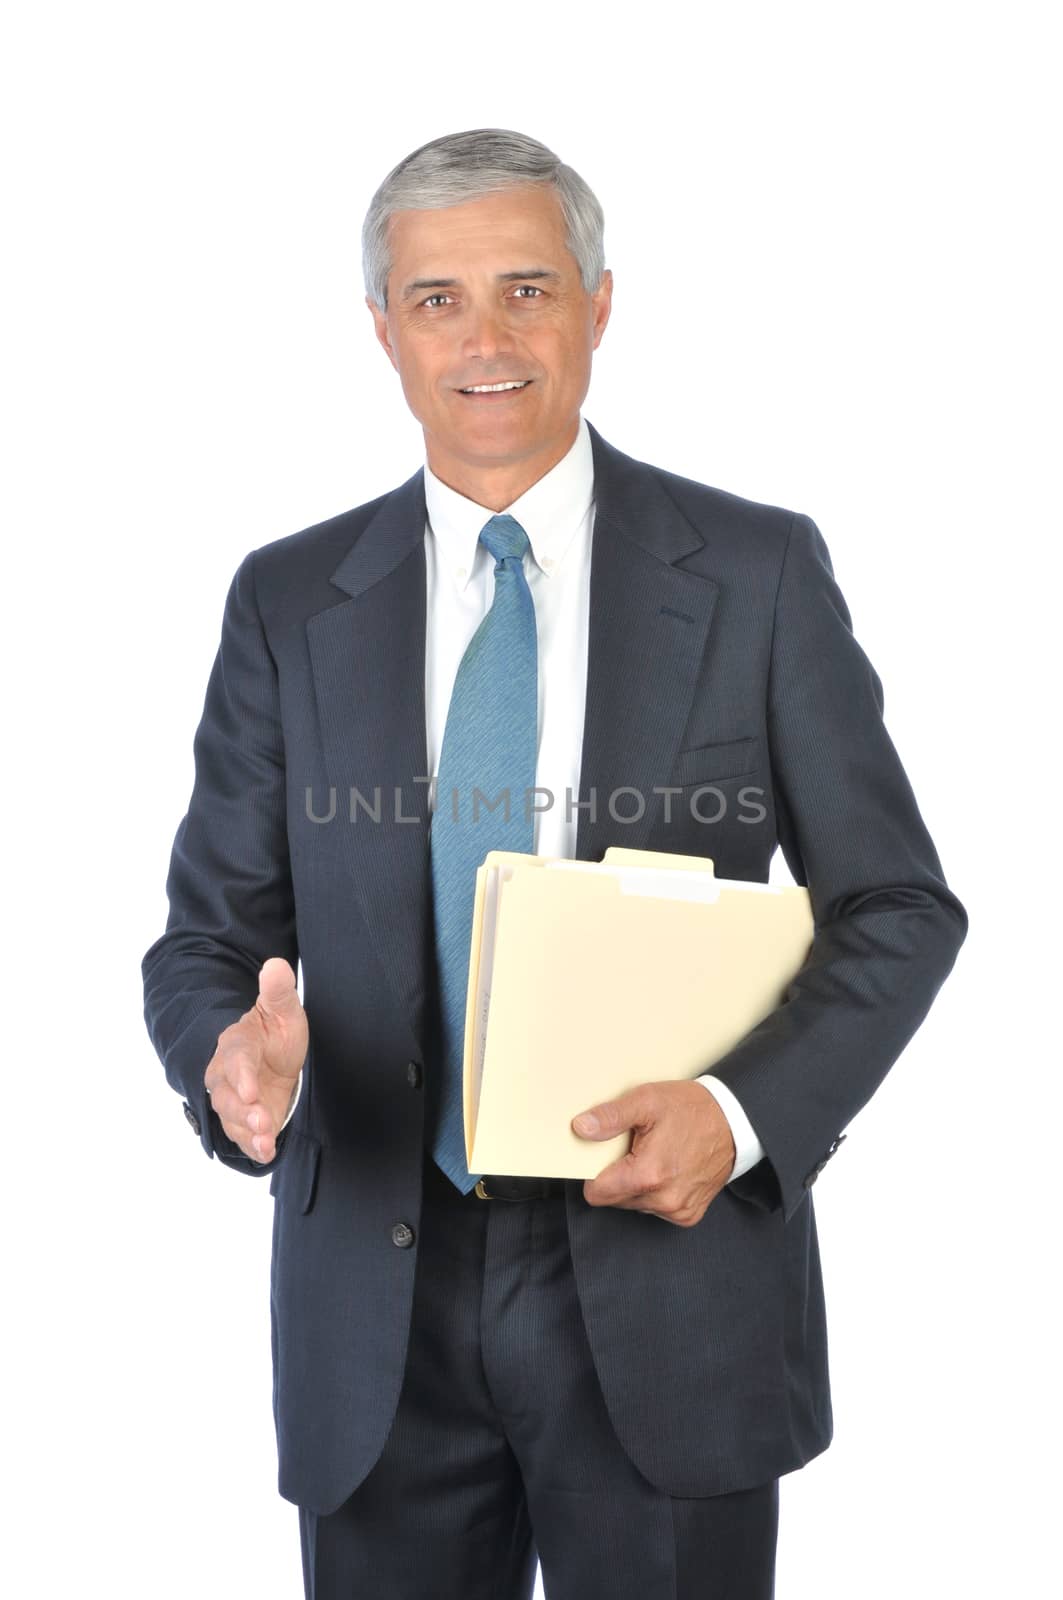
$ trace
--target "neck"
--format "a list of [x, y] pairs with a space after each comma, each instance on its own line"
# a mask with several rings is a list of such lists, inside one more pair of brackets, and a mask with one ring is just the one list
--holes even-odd
[[563, 435], [550, 441], [540, 449], [517, 460], [507, 460], [494, 464], [469, 459], [449, 452], [425, 434], [426, 455], [429, 468], [443, 483], [474, 502], [496, 513], [503, 511], [556, 465], [570, 450], [578, 435], [579, 415]]

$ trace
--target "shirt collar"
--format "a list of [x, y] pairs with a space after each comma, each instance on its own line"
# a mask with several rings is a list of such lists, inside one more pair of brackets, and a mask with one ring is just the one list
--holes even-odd
[[[588, 426], [581, 413], [576, 439], [567, 454], [504, 510], [521, 524], [528, 536], [533, 558], [546, 576], [556, 576], [593, 499], [593, 455]], [[490, 553], [479, 544], [479, 534], [493, 512], [448, 486], [432, 472], [426, 461], [424, 467], [426, 510], [430, 529], [438, 544], [442, 562], [460, 591], [470, 580], [476, 559], [491, 561]]]

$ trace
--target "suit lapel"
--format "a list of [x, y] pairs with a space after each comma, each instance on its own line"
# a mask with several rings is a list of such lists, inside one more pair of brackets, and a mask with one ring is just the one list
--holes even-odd
[[[428, 793], [427, 772], [424, 693], [426, 572], [423, 541], [426, 513], [421, 469], [387, 497], [331, 577], [351, 599], [309, 618], [307, 629], [328, 781], [337, 790], [338, 818], [351, 883], [387, 978], [418, 1039], [423, 1041], [429, 898], [428, 849]], [[350, 822], [348, 804], [352, 785], [374, 806], [379, 789], [379, 822], [361, 809]]]
[[[649, 832], [660, 797], [653, 796], [654, 785], [666, 785], [682, 739], [718, 593], [716, 582], [675, 565], [705, 543], [662, 486], [657, 472], [612, 447], [588, 424], [594, 455], [596, 505], [593, 531], [589, 615], [588, 672], [580, 779], [580, 801], [596, 798], [596, 813], [579, 811], [576, 852], [578, 859], [598, 860], [610, 842], [639, 849]], [[618, 822], [610, 812], [610, 798], [617, 816], [634, 820]]]
[[[419, 470], [386, 497], [330, 580], [350, 598], [310, 618], [307, 625], [328, 782], [334, 786], [350, 882], [390, 983], [423, 1048], [430, 931], [429, 821], [425, 727], [425, 504], [423, 471]], [[654, 786], [666, 783], [682, 739], [718, 593], [715, 582], [677, 565], [704, 542], [667, 492], [655, 470], [613, 448], [588, 423], [594, 457], [595, 509], [591, 565], [587, 686], [580, 772], [580, 800], [595, 799], [596, 815], [579, 811], [576, 856], [596, 861], [610, 842], [638, 848], [653, 824]], [[347, 807], [352, 785], [373, 805], [379, 788], [379, 822], [362, 812], [349, 822]]]

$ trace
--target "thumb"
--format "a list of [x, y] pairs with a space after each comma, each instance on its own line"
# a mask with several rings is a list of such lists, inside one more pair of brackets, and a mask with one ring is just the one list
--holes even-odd
[[301, 1012], [301, 1004], [296, 988], [295, 974], [285, 958], [267, 958], [260, 969], [258, 1007], [270, 1017], [282, 1021], [292, 1020]]
[[608, 1138], [634, 1126], [638, 1120], [639, 1107], [634, 1096], [629, 1093], [611, 1101], [600, 1103], [575, 1117], [572, 1122], [573, 1131], [584, 1138]]

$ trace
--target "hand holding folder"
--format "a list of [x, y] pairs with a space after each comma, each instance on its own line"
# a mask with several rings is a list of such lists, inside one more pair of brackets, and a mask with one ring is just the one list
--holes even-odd
[[610, 847], [600, 864], [491, 850], [476, 875], [464, 1057], [464, 1114], [468, 1165], [472, 1172], [592, 1178], [629, 1148], [629, 1134], [590, 1143], [573, 1132], [570, 1120], [588, 1105], [611, 1099], [644, 1082], [695, 1077], [708, 1070], [779, 1004], [807, 956], [814, 932], [808, 889], [717, 879], [710, 859]]

